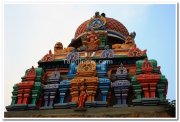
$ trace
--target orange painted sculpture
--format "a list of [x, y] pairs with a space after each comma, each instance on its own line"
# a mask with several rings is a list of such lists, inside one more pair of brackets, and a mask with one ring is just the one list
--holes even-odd
[[52, 54], [51, 50], [49, 50], [49, 54], [46, 54], [41, 60], [41, 62], [50, 62], [54, 61], [54, 54]]
[[153, 73], [153, 68], [152, 64], [147, 60], [149, 59], [145, 59], [143, 64], [142, 65], [142, 70], [143, 74], [139, 74], [137, 77], [137, 81], [141, 84], [142, 89], [144, 92], [144, 97], [147, 98], [155, 98], [155, 94], [158, 82], [160, 79], [160, 75], [155, 73]]
[[97, 50], [100, 43], [100, 41], [97, 36], [97, 35], [93, 29], [91, 29], [91, 30], [86, 36], [87, 40], [81, 43], [83, 43], [83, 44], [86, 48], [86, 50], [91, 51]]
[[148, 60], [147, 58], [143, 60], [141, 60], [136, 62], [136, 75], [132, 76], [131, 81], [133, 87], [135, 92], [135, 99], [132, 101], [134, 105], [140, 104], [145, 105], [152, 105], [163, 104], [167, 101], [165, 99], [166, 97], [167, 85], [167, 80], [164, 75], [161, 74], [160, 67], [157, 66], [157, 61], [155, 60]]
[[54, 47], [54, 55], [60, 55], [61, 53], [65, 53], [72, 52], [74, 49], [74, 47], [71, 47], [63, 48], [63, 46], [61, 42], [57, 42]]
[[78, 65], [77, 74], [77, 76], [82, 77], [80, 76], [85, 77], [95, 76], [96, 74], [96, 63], [92, 60], [88, 60], [84, 62], [83, 62]]
[[83, 108], [87, 97], [86, 89], [85, 82], [84, 81], [80, 83], [79, 93], [80, 91], [78, 102], [78, 108]]
[[[157, 105], [166, 103], [166, 97], [168, 85], [168, 82], [165, 76], [161, 74], [160, 68], [157, 65], [157, 60], [147, 60], [146, 50], [142, 50], [137, 47], [135, 43], [136, 32], [129, 33], [125, 26], [120, 22], [115, 19], [107, 17], [103, 12], [101, 15], [97, 11], [94, 16], [80, 25], [77, 29], [74, 37], [66, 48], [63, 47], [63, 43], [57, 42], [54, 46], [54, 55], [50, 49], [49, 53], [44, 55], [38, 63], [38, 68], [33, 67], [27, 70], [26, 75], [22, 78], [22, 82], [16, 84], [13, 88], [11, 105], [7, 107], [7, 110], [22, 110], [22, 105], [26, 109], [38, 109], [47, 104], [45, 99], [43, 102], [42, 98], [47, 98], [48, 107], [50, 103], [52, 108], [72, 108], [77, 107], [81, 108], [86, 107], [107, 107], [107, 105], [111, 106], [115, 105], [117, 101], [115, 97], [117, 98], [117, 94], [122, 97], [118, 100], [123, 100], [127, 98], [127, 102], [128, 103], [136, 105]], [[55, 85], [48, 81], [54, 81], [50, 79], [50, 74], [57, 69], [61, 74], [60, 79], [54, 80], [60, 85]], [[121, 63], [127, 70], [127, 74], [113, 75]], [[122, 90], [121, 88], [125, 89], [127, 85], [123, 83], [126, 81], [130, 81], [132, 89], [127, 92]], [[47, 85], [42, 91], [43, 85]], [[113, 83], [113, 88], [109, 85]], [[118, 81], [117, 85], [113, 82]], [[118, 102], [121, 103], [126, 103], [126, 102]], [[50, 93], [53, 89], [54, 91]], [[47, 94], [43, 93], [47, 92]]]
[[27, 72], [25, 75], [25, 79], [24, 81], [17, 84], [18, 88], [19, 88], [18, 91], [18, 95], [17, 104], [28, 104], [28, 102], [30, 98], [32, 89], [34, 85], [34, 81], [36, 76], [36, 72], [34, 67], [32, 65], [32, 68], [28, 71]]
[[77, 76], [71, 80], [71, 93], [70, 93], [72, 97], [71, 101], [74, 102], [79, 103], [79, 87], [81, 83], [84, 84], [86, 84], [86, 93], [88, 94], [87, 99], [88, 102], [92, 102], [94, 101], [98, 86], [98, 77], [96, 77], [96, 63], [92, 60], [86, 60], [85, 62], [81, 62], [78, 66], [77, 71]]
[[113, 44], [112, 47], [114, 49], [132, 49], [136, 47], [136, 45], [134, 39], [136, 34], [135, 33], [134, 31], [133, 33], [132, 33], [128, 36], [127, 37], [125, 41], [125, 43], [121, 44]]
[[60, 54], [63, 50], [63, 46], [61, 42], [57, 42], [54, 47], [54, 55], [56, 55]]

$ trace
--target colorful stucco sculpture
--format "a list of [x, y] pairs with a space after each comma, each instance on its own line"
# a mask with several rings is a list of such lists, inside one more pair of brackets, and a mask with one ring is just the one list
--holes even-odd
[[103, 12], [101, 15], [97, 11], [94, 16], [80, 25], [77, 29], [73, 38], [68, 47], [64, 48], [62, 42], [57, 42], [54, 47], [54, 52], [50, 51], [39, 60], [37, 69], [33, 67], [25, 71], [25, 76], [22, 77], [22, 81], [14, 85], [12, 95], [12, 100], [11, 105], [5, 107], [9, 111], [25, 110], [34, 109], [50, 109], [96, 107], [114, 107], [136, 105], [158, 105], [165, 104], [168, 85], [167, 79], [161, 72], [156, 60], [147, 58], [146, 50], [139, 49], [135, 42], [136, 32], [129, 33], [125, 26], [117, 20], [107, 17]]

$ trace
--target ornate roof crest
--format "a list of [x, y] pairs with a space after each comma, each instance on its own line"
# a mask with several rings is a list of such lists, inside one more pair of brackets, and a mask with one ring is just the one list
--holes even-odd
[[54, 61], [54, 56], [51, 51], [52, 50], [49, 50], [49, 54], [46, 54], [41, 60], [41, 62], [49, 62]]
[[35, 79], [36, 75], [36, 71], [34, 67], [32, 65], [32, 68], [27, 71], [25, 75], [26, 80], [31, 79]]

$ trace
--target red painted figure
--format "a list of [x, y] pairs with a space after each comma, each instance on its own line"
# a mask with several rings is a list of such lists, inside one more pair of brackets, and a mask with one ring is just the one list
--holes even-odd
[[17, 95], [18, 97], [17, 104], [28, 104], [29, 100], [31, 96], [31, 92], [33, 88], [35, 79], [36, 77], [36, 71], [34, 67], [32, 65], [32, 68], [26, 72], [24, 81], [17, 84], [18, 88], [18, 95]]
[[86, 88], [84, 80], [83, 82], [81, 82], [79, 90], [80, 91], [78, 103], [78, 108], [83, 108], [87, 97]]
[[142, 72], [144, 73], [137, 76], [137, 80], [141, 85], [142, 88], [144, 92], [144, 97], [147, 98], [154, 98], [156, 97], [155, 94], [158, 82], [160, 80], [160, 76], [157, 74], [153, 73], [153, 67], [151, 63], [146, 59], [145, 60], [142, 66]]

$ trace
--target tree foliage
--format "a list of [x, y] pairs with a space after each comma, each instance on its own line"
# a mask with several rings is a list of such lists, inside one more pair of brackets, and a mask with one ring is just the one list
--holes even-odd
[[173, 101], [168, 102], [167, 106], [167, 110], [168, 114], [169, 114], [173, 117], [175, 117], [176, 113], [176, 100], [171, 100]]

